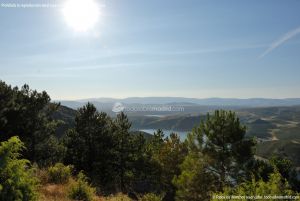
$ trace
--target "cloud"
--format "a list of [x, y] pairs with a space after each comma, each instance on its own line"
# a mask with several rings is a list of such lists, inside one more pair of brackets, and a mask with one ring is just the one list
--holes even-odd
[[294, 37], [299, 34], [300, 34], [300, 27], [298, 27], [298, 28], [288, 32], [281, 37], [277, 40], [272, 43], [267, 50], [260, 55], [259, 58], [262, 58], [283, 44], [290, 39]]

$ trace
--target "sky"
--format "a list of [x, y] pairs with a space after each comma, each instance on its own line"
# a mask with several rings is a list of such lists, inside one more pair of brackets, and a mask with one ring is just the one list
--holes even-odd
[[[84, 32], [75, 31], [66, 23], [60, 6], [48, 8], [6, 8], [2, 3], [19, 3], [24, 1], [18, 0], [0, 0], [0, 70], [0, 79], [13, 86], [21, 86], [26, 83], [33, 89], [44, 90], [55, 100], [71, 100], [87, 98], [110, 97], [114, 98], [160, 96], [206, 98], [212, 97], [235, 98], [291, 98], [300, 97], [300, 0], [254, 0], [250, 1], [230, 0], [222, 1], [208, 0], [97, 0], [100, 14], [95, 26]], [[43, 2], [58, 5], [54, 0], [25, 1], [33, 4]]]

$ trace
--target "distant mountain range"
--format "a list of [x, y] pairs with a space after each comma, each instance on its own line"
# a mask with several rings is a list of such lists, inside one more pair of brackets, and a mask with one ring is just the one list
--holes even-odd
[[237, 99], [239, 98], [211, 98], [199, 99], [195, 98], [173, 97], [131, 97], [122, 99], [106, 98], [96, 98], [76, 100], [60, 100], [61, 104], [75, 109], [84, 105], [85, 103], [90, 102], [96, 105], [96, 107], [104, 109], [112, 107], [114, 103], [118, 102], [129, 105], [143, 104], [146, 105], [153, 104], [157, 105], [162, 104], [167, 105], [200, 106], [208, 106], [231, 107], [260, 107], [283, 106], [293, 106], [300, 105], [300, 98], [275, 99], [261, 98]]

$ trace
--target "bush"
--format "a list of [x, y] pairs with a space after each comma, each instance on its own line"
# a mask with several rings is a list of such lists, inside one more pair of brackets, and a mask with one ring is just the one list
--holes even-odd
[[36, 176], [39, 180], [40, 185], [44, 185], [48, 183], [49, 179], [49, 177], [48, 170], [46, 169], [40, 169], [39, 167], [35, 166], [34, 167], [34, 172], [35, 178]]
[[105, 198], [105, 201], [131, 201], [133, 200], [126, 195], [121, 193], [117, 193], [119, 194], [109, 196]]
[[7, 141], [1, 142], [0, 149], [0, 201], [32, 201], [37, 200], [37, 193], [38, 181], [36, 177], [34, 177], [32, 168], [30, 168], [30, 164], [28, 160], [20, 159], [20, 152], [24, 149], [24, 145], [18, 137], [12, 137]]
[[71, 176], [71, 172], [72, 170], [71, 166], [65, 166], [65, 165], [61, 163], [57, 163], [53, 166], [48, 168], [48, 174], [49, 178], [48, 178], [50, 183], [61, 184], [67, 183], [69, 180]]
[[149, 193], [144, 195], [138, 200], [141, 201], [162, 201], [163, 197], [160, 195], [161, 196], [151, 193]]
[[[224, 192], [214, 193], [212, 201], [224, 201], [229, 199], [220, 199], [216, 196], [224, 196], [238, 195], [257, 196], [255, 195], [265, 196], [280, 195], [289, 197], [290, 196], [299, 196], [298, 192], [293, 192], [290, 187], [288, 183], [277, 170], [273, 173], [269, 175], [269, 180], [265, 182], [261, 179], [257, 180], [253, 176], [252, 181], [247, 181], [242, 183], [237, 186], [233, 187], [225, 187], [223, 191]], [[280, 200], [275, 198], [270, 198], [267, 200], [271, 201], [275, 201]], [[288, 199], [279, 199], [281, 200], [286, 200]]]
[[93, 201], [95, 196], [95, 188], [91, 187], [88, 183], [87, 181], [87, 177], [81, 172], [80, 172], [77, 177], [77, 181], [73, 181], [75, 182], [71, 184], [69, 189], [69, 193], [68, 195], [70, 199], [85, 201]]

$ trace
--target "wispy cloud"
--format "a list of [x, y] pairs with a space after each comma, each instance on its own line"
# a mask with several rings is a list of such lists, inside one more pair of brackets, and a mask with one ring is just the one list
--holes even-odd
[[272, 43], [267, 50], [262, 53], [259, 57], [260, 58], [262, 58], [271, 52], [278, 47], [285, 43], [285, 42], [299, 34], [300, 34], [300, 27], [297, 27], [299, 28], [290, 31], [285, 34], [277, 40]]

